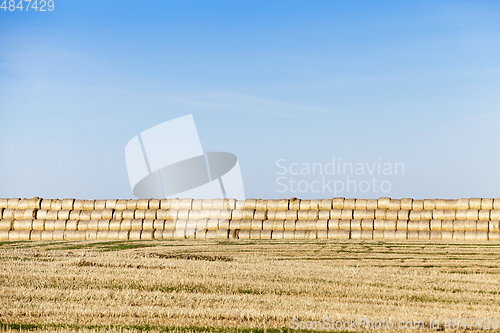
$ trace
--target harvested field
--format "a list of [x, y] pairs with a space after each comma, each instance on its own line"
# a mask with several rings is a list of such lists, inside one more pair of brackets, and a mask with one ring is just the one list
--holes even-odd
[[[91, 332], [95, 331], [118, 332], [153, 331], [198, 332], [243, 332], [256, 328], [271, 332], [291, 331], [292, 317], [302, 321], [343, 320], [367, 318], [373, 321], [390, 320], [396, 324], [400, 321], [423, 321], [426, 327], [418, 332], [436, 331], [428, 327], [429, 319], [440, 320], [441, 330], [457, 332], [461, 330], [444, 329], [446, 318], [500, 318], [500, 245], [491, 242], [471, 243], [456, 241], [452, 243], [413, 241], [394, 242], [352, 240], [290, 240], [178, 240], [47, 242], [0, 242], [0, 329], [6, 331], [30, 330], [43, 332], [72, 331]], [[348, 331], [365, 331], [359, 328]]]

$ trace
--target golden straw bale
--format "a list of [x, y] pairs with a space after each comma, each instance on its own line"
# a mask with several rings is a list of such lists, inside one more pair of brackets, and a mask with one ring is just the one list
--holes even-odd
[[264, 230], [260, 231], [260, 239], [272, 239], [272, 231], [270, 230]]
[[430, 210], [424, 210], [420, 211], [420, 220], [431, 220], [432, 218], [432, 212], [434, 211]]
[[[329, 220], [328, 221], [328, 230], [339, 230], [339, 219], [331, 219]], [[350, 229], [350, 222], [349, 224], [349, 231]]]
[[254, 217], [255, 210], [251, 209], [243, 209], [242, 212], [242, 219], [253, 219]]
[[[206, 232], [208, 231], [204, 230], [196, 229], [195, 232], [195, 239], [205, 239], [206, 237]], [[162, 238], [166, 238], [164, 236], [165, 231], [163, 231], [163, 232]], [[157, 231], [159, 231], [158, 229]], [[156, 234], [156, 231], [155, 232]]]
[[83, 200], [83, 209], [81, 210], [87, 211], [91, 211], [95, 209], [95, 201], [93, 200]]
[[355, 200], [357, 199], [344, 199], [344, 204], [343, 209], [354, 210], [355, 208]]
[[383, 233], [383, 238], [387, 240], [395, 240], [396, 238], [396, 231], [394, 230], [384, 230]]
[[91, 220], [91, 212], [89, 211], [81, 211], [80, 214], [79, 219], [82, 220]]
[[305, 239], [317, 239], [317, 231], [315, 230], [309, 230], [305, 231]]
[[286, 229], [286, 227], [285, 226], [285, 230], [308, 230], [308, 229], [307, 221], [303, 220], [297, 220], [295, 224], [295, 229]]
[[321, 201], [320, 199], [319, 209], [322, 210], [328, 210], [332, 209], [332, 200], [330, 199], [322, 199]]
[[300, 199], [293, 198], [289, 200], [289, 210], [299, 210], [300, 206]]
[[282, 230], [273, 230], [272, 233], [271, 238], [274, 239], [283, 239], [284, 235], [284, 231]]
[[174, 230], [176, 225], [175, 220], [156, 220], [159, 221], [163, 221], [163, 229], [166, 230]]
[[465, 231], [465, 220], [454, 220], [453, 223], [453, 231]]
[[239, 227], [238, 229], [245, 230], [251, 230], [251, 220], [247, 219], [242, 219], [244, 220], [240, 220]]
[[396, 230], [400, 231], [404, 231], [408, 230], [408, 221], [406, 220], [397, 220], [396, 223]]
[[465, 198], [460, 198], [456, 200], [457, 204], [457, 210], [466, 210], [470, 208], [469, 205], [469, 199]]
[[48, 210], [46, 214], [46, 219], [51, 219], [55, 220], [57, 219], [58, 211], [56, 210]]
[[420, 220], [422, 221], [418, 221], [418, 231], [429, 231], [431, 230], [430, 227], [431, 220]]
[[401, 200], [399, 199], [390, 199], [389, 204], [388, 210], [393, 210], [397, 211], [401, 209]]
[[[229, 238], [229, 234], [230, 230], [228, 229], [219, 229], [215, 231], [215, 238], [220, 239], [227, 239]], [[259, 233], [260, 235], [260, 231], [258, 231]]]
[[396, 230], [395, 233], [395, 240], [406, 240], [407, 238], [407, 231], [405, 230]]
[[123, 210], [114, 210], [112, 215], [112, 219], [117, 220], [122, 220], [123, 218]]
[[106, 208], [106, 200], [95, 200], [94, 203], [94, 210], [102, 210]]
[[419, 211], [424, 209], [424, 200], [413, 200], [412, 205], [412, 210], [415, 211]]
[[349, 219], [345, 220], [339, 220], [338, 223], [338, 229], [341, 230], [351, 230], [351, 220]]
[[355, 210], [366, 210], [367, 208], [366, 209], [367, 204], [367, 200], [365, 199], [356, 199], [355, 202]]
[[[21, 210], [32, 209], [39, 209], [39, 204], [40, 206], [41, 199], [37, 198], [27, 199], [26, 198], [19, 200], [16, 210], [17, 209]], [[3, 207], [0, 207], [0, 211], [1, 209]]]
[[[33, 219], [33, 226], [32, 224], [33, 230], [41, 231], [45, 230], [44, 229], [45, 220], [39, 220], [35, 219], [34, 221]], [[0, 223], [0, 230], [3, 230], [1, 224], [1, 220]]]
[[214, 219], [220, 219], [221, 217], [221, 210], [217, 209], [214, 209], [209, 211], [209, 217], [207, 218]]
[[48, 240], [52, 241], [53, 239], [53, 231], [42, 231], [41, 233], [40, 240], [44, 241], [48, 241]]
[[70, 218], [70, 210], [59, 210], [57, 213], [57, 219], [59, 219], [66, 220]]
[[380, 209], [389, 209], [390, 204], [390, 200], [392, 200], [388, 197], [380, 197], [377, 201], [377, 208]]
[[261, 231], [259, 230], [250, 230], [249, 238], [252, 239], [260, 239], [261, 237]]
[[284, 226], [285, 220], [273, 220], [272, 223], [272, 230], [284, 230]]
[[476, 241], [487, 241], [489, 239], [488, 236], [488, 232], [481, 231], [477, 231], [476, 234]]
[[188, 239], [195, 239], [196, 235], [196, 229], [185, 229], [185, 238]]
[[328, 230], [328, 220], [326, 219], [321, 219], [316, 221], [316, 226], [315, 230]]
[[[36, 211], [36, 219], [46, 219], [47, 217], [47, 210], [40, 210]], [[4, 210], [3, 217], [3, 218], [7, 218], [5, 212], [8, 210]], [[12, 219], [14, 215], [15, 214], [12, 214]]]
[[478, 220], [485, 221], [489, 221], [490, 219], [490, 210], [479, 210], [478, 216]]
[[174, 237], [174, 230], [158, 230], [156, 231], [161, 232], [161, 235], [162, 239], [173, 239]]
[[[343, 209], [344, 207], [344, 198], [337, 197], [332, 199], [332, 209]], [[499, 206], [500, 208], [500, 205]]]
[[160, 209], [181, 209], [180, 206], [180, 200], [178, 199], [161, 199], [160, 202]]
[[442, 220], [455, 220], [456, 218], [456, 210], [446, 210], [444, 211], [443, 212], [443, 216]]
[[221, 229], [230, 229], [229, 224], [230, 226], [230, 220], [228, 219], [218, 219], [218, 228]]
[[[274, 211], [279, 210], [279, 205], [278, 200], [267, 200], [267, 210], [270, 210]], [[288, 201], [287, 203], [287, 209], [288, 207]]]
[[107, 232], [108, 240], [119, 240], [120, 238], [119, 233], [121, 232], [117, 231], [109, 231]]
[[375, 240], [379, 240], [384, 239], [384, 230], [374, 230], [373, 233], [373, 239]]
[[[30, 236], [30, 240], [35, 241], [41, 241], [43, 231], [37, 230], [32, 230]], [[0, 235], [0, 240], [2, 240], [1, 234]], [[0, 232], [1, 233], [1, 230]]]
[[490, 220], [493, 221], [500, 220], [500, 209], [495, 209], [490, 211]]
[[62, 209], [62, 200], [57, 199], [53, 199], [51, 203], [51, 208], [49, 209], [54, 210], [58, 210]]
[[265, 230], [273, 230], [273, 224], [275, 220], [264, 220], [263, 223], [263, 225], [262, 229]]
[[115, 206], [109, 208], [112, 208], [116, 210], [126, 210], [127, 208], [127, 201], [129, 200], [119, 199], [121, 200], [117, 200]]
[[498, 232], [489, 232], [488, 235], [488, 240], [493, 241], [500, 241], [500, 233]]
[[421, 240], [430, 240], [430, 233], [432, 232], [428, 231], [419, 231], [418, 234], [418, 239]]
[[474, 231], [465, 231], [464, 238], [464, 240], [469, 241], [475, 241], [476, 239], [476, 232]]
[[362, 239], [361, 234], [361, 230], [351, 230], [350, 235], [350, 239], [360, 240]]
[[243, 200], [236, 200], [235, 203], [235, 209], [240, 210], [246, 209], [245, 208], [245, 201]]
[[109, 229], [110, 231], [114, 231], [121, 230], [121, 222], [119, 221], [113, 220], [111, 221], [110, 221], [109, 225]]
[[401, 201], [401, 210], [412, 210], [412, 206], [413, 200], [412, 198], [402, 198]]
[[291, 240], [295, 239], [295, 231], [293, 230], [284, 230], [283, 233], [283, 239], [287, 239]]
[[[232, 220], [242, 220], [243, 218], [243, 210], [237, 209], [233, 210], [232, 210], [231, 214], [232, 218]], [[285, 213], [284, 211], [283, 213]]]
[[164, 229], [165, 221], [166, 220], [155, 219], [153, 223], [153, 228], [156, 230], [160, 230]]
[[379, 209], [375, 210], [375, 219], [380, 220], [385, 220], [386, 218], [386, 210], [384, 209]]
[[[347, 230], [338, 230], [337, 237], [337, 239], [351, 239], [351, 231]], [[329, 233], [329, 237], [330, 239], [330, 235]]]
[[56, 224], [56, 220], [45, 220], [44, 226], [44, 230], [51, 231], [55, 230]]
[[251, 220], [251, 230], [262, 230], [263, 226], [263, 220], [259, 220], [253, 219], [255, 220]]
[[201, 210], [202, 208], [202, 199], [193, 199], [191, 203], [191, 208], [189, 209], [194, 210]]
[[409, 211], [407, 210], [399, 210], [397, 214], [397, 217], [398, 219], [407, 220], [409, 219]]
[[66, 230], [66, 220], [55, 220], [54, 226], [54, 230]]
[[158, 199], [149, 199], [148, 206], [149, 209], [156, 209], [154, 210], [160, 209], [160, 200]]
[[[58, 199], [56, 204], [55, 205], [53, 200], [53, 203], [51, 205], [51, 209], [55, 209], [55, 210], [59, 209], [68, 210], [73, 210], [74, 203], [74, 199], [70, 199], [66, 198], [68, 199], [59, 200]], [[60, 202], [60, 206], [59, 208], [59, 204]]]
[[481, 209], [481, 205], [482, 199], [480, 198], [470, 198], [469, 201], [469, 209], [472, 209], [477, 210]]
[[244, 209], [246, 209], [255, 210], [256, 208], [257, 200], [255, 199], [246, 199], [244, 202]]
[[433, 210], [432, 213], [432, 219], [439, 220], [443, 220], [444, 218], [444, 210], [436, 209], [438, 210]]
[[206, 202], [202, 202], [202, 208], [205, 209], [214, 209], [216, 210], [229, 209], [227, 199], [214, 199]]
[[362, 219], [361, 222], [361, 229], [364, 230], [374, 230], [374, 220], [372, 219]]
[[330, 219], [341, 219], [342, 217], [342, 210], [340, 209], [333, 209], [331, 210], [330, 211]]
[[223, 209], [225, 210], [220, 210], [220, 215], [219, 219], [224, 219], [231, 220], [232, 218], [232, 210], [230, 209]]
[[479, 209], [485, 210], [489, 210], [493, 209], [493, 199], [491, 198], [482, 198], [481, 201], [481, 208]]
[[[474, 220], [474, 221], [479, 219], [479, 211], [476, 209], [468, 209], [470, 210], [466, 210], [466, 218], [463, 220]], [[458, 220], [458, 215], [457, 218]], [[460, 219], [462, 219], [461, 217]]]
[[442, 232], [440, 231], [431, 231], [430, 234], [430, 240], [441, 240], [442, 234]]
[[443, 209], [447, 210], [459, 210], [457, 200], [448, 199], [447, 201], [446, 199], [446, 208]]
[[447, 208], [447, 200], [443, 199], [435, 199], [435, 210], [446, 210]]
[[317, 199], [313, 199], [311, 200], [310, 201], [310, 210], [319, 210], [320, 208], [321, 200]]
[[177, 219], [179, 220], [175, 220], [175, 229], [186, 229], [187, 220], [183, 219]]
[[143, 230], [154, 230], [154, 220], [152, 219], [144, 219], [143, 222]]
[[108, 231], [98, 230], [97, 233], [96, 239], [99, 240], [108, 240]]
[[21, 230], [21, 220], [13, 220], [12, 226], [12, 230], [16, 230], [17, 231]]
[[117, 201], [116, 199], [107, 199], [105, 202], [105, 209], [116, 209]]
[[375, 211], [373, 210], [368, 210], [364, 209], [366, 210], [354, 210], [353, 213], [353, 218], [356, 219], [375, 219]]
[[318, 219], [322, 220], [326, 220], [330, 219], [330, 210], [320, 210], [318, 214]]
[[[8, 199], [4, 198], [0, 198], [0, 208], [8, 208]], [[8, 233], [7, 236], [8, 238]]]
[[99, 227], [99, 220], [89, 220], [87, 226], [87, 230], [99, 230], [98, 225]]
[[385, 219], [388, 220], [397, 220], [398, 218], [398, 211], [396, 210], [388, 210], [387, 212], [386, 210]]
[[354, 219], [350, 220], [350, 228], [351, 232], [353, 230], [359, 231], [362, 230], [361, 227], [361, 220], [357, 219]]
[[419, 238], [419, 232], [417, 231], [408, 231], [407, 234], [407, 239], [410, 240], [418, 240]]
[[[190, 210], [185, 209], [181, 209], [177, 211], [177, 219], [186, 220], [190, 217], [189, 216]], [[158, 214], [157, 215], [158, 217]]]
[[261, 220], [263, 220], [267, 219], [267, 211], [263, 210], [257, 210], [254, 212], [253, 219]]
[[384, 229], [387, 230], [397, 230], [397, 220], [384, 220]]
[[[298, 211], [296, 210], [290, 210], [285, 212], [285, 219], [293, 220], [297, 220], [298, 218]], [[277, 217], [278, 219], [278, 215], [277, 213]]]
[[284, 223], [284, 230], [287, 231], [294, 231], [296, 227], [296, 220], [285, 220]]
[[250, 234], [251, 230], [240, 230], [238, 234], [238, 238], [241, 239], [250, 239]]
[[66, 223], [66, 230], [71, 230], [75, 231], [78, 230], [78, 220], [67, 220]]
[[145, 210], [149, 209], [149, 200], [147, 199], [141, 199], [137, 200], [137, 209], [141, 210]]
[[[410, 231], [418, 231], [419, 229], [419, 221], [409, 221], [407, 224], [407, 230]], [[406, 229], [402, 229], [400, 230], [404, 230]]]
[[134, 210], [134, 218], [137, 219], [144, 219], [145, 217], [145, 211], [143, 210]]
[[341, 219], [353, 219], [353, 210], [351, 209], [343, 209], [341, 212]]
[[64, 240], [64, 230], [54, 230], [53, 232], [52, 239], [55, 241], [60, 241]]
[[[219, 220], [207, 220], [207, 230], [211, 231], [212, 230], [217, 230], [219, 227]], [[249, 221], [248, 224], [250, 224], [249, 230], [250, 228], [251, 230], [251, 220], [241, 220], [244, 221]]]
[[132, 219], [125, 219], [121, 221], [120, 229], [123, 230], [131, 230], [132, 228]]
[[300, 200], [299, 205], [299, 209], [297, 210], [309, 210], [314, 208], [311, 208], [311, 200]]
[[142, 230], [143, 228], [143, 220], [141, 219], [132, 219], [131, 224], [131, 230]]
[[[31, 232], [30, 230], [21, 230], [19, 231], [10, 231], [9, 234], [9, 240], [26, 241], [30, 240], [30, 236]], [[12, 240], [11, 237], [11, 232], [12, 234]]]
[[317, 239], [328, 239], [328, 231], [326, 230], [318, 230], [316, 235]]
[[[129, 231], [129, 239], [132, 240], [140, 240], [141, 238], [141, 236], [142, 230], [133, 230]], [[184, 232], [183, 229], [182, 232]]]
[[149, 240], [153, 239], [153, 230], [143, 230], [141, 233], [140, 239], [143, 240]]
[[138, 200], [136, 199], [129, 199], [131, 200], [127, 200], [126, 205], [126, 209], [131, 210], [136, 210], [137, 208], [137, 204]]
[[40, 208], [43, 210], [51, 210], [52, 203], [52, 199], [42, 199], [40, 204]]
[[476, 230], [479, 232], [487, 232], [489, 231], [488, 224], [489, 226], [489, 222], [487, 221], [477, 221], [476, 226]]
[[464, 222], [464, 230], [467, 231], [476, 231], [476, 227], [477, 225], [476, 221], [471, 221], [469, 220]]
[[[194, 221], [196, 221], [196, 229], [202, 229], [206, 230], [207, 229], [207, 225], [208, 219], [199, 219]], [[167, 229], [166, 225], [167, 221], [165, 224], [165, 229]]]
[[[83, 221], [79, 220], [77, 226], [78, 230], [84, 231], [88, 230], [88, 222], [90, 221]], [[46, 228], [45, 229], [46, 231]]]
[[453, 220], [442, 220], [441, 225], [441, 231], [446, 231], [450, 232], [453, 231]]
[[424, 199], [424, 201], [423, 206], [424, 210], [432, 210], [436, 209], [436, 204], [435, 199]]
[[170, 220], [174, 220], [180, 218], [178, 215], [179, 210], [173, 209], [168, 209], [170, 210], [164, 209], [158, 209], [156, 213], [157, 219]]
[[[330, 239], [340, 239], [339, 230], [328, 230], [327, 234], [327, 238]], [[349, 233], [349, 238], [350, 236], [350, 231], [348, 231], [346, 230], [345, 232]]]
[[361, 233], [361, 239], [365, 240], [369, 240], [373, 239], [373, 230], [362, 230]]
[[493, 200], [493, 208], [491, 209], [500, 210], [500, 198], [496, 198], [494, 199]]
[[33, 219], [24, 219], [20, 221], [22, 222], [21, 223], [20, 230], [25, 231], [31, 231], [33, 228]]
[[[197, 221], [199, 220], [186, 220], [185, 230], [186, 229], [196, 229]], [[145, 229], [144, 225], [144, 221], [143, 224], [143, 229]]]
[[381, 231], [385, 230], [384, 224], [385, 226], [385, 220], [374, 220], [374, 230], [379, 230], [377, 231], [383, 230]]
[[465, 240], [465, 231], [454, 231], [452, 237], [453, 240]]
[[296, 230], [294, 233], [294, 237], [293, 239], [299, 240], [306, 239], [306, 231], [304, 230]]
[[430, 227], [432, 232], [433, 231], [441, 231], [443, 230], [441, 226], [442, 220], [431, 220]]
[[83, 210], [84, 204], [84, 200], [76, 199], [75, 199], [73, 203], [73, 210]]
[[241, 220], [230, 220], [230, 229], [240, 229], [240, 224]]

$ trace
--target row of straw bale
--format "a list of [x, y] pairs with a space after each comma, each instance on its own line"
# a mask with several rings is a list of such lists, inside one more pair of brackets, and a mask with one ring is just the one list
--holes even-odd
[[474, 220], [489, 221], [500, 220], [500, 209], [493, 209], [441, 210], [422, 210], [418, 211], [406, 210], [367, 209], [363, 210], [341, 209], [319, 210], [289, 210], [285, 211], [245, 209], [205, 209], [201, 210], [175, 209], [158, 209], [136, 210], [131, 209], [121, 210], [108, 209], [87, 211], [77, 210], [36, 210], [32, 209], [22, 210], [0, 208], [0, 219], [15, 219], [86, 220], [107, 219], [112, 220], [135, 219], [162, 219], [166, 220], [187, 219], [227, 219], [240, 220], [244, 219], [271, 220], [289, 220], [339, 219], [410, 220], [414, 221], [425, 220]]
[[232, 199], [122, 199], [85, 200], [75, 199], [48, 199], [34, 198], [30, 199], [8, 198], [0, 199], [0, 208], [11, 209], [73, 210], [87, 211], [108, 209], [121, 210], [175, 209], [199, 210], [224, 209], [245, 209], [281, 211], [294, 210], [324, 210], [337, 209], [370, 210], [382, 209], [393, 210], [465, 210], [469, 209], [482, 210], [500, 209], [500, 199], [486, 198], [438, 199], [429, 199], [417, 200], [409, 198], [397, 199], [384, 197], [377, 199], [357, 199], [341, 198], [308, 200], [294, 199], [271, 199], [267, 200], [259, 199], [236, 200]]
[[305, 230], [342, 230], [359, 231], [363, 230], [390, 231], [465, 231], [500, 232], [500, 221], [460, 220], [422, 220], [418, 221], [404, 220], [343, 219], [315, 220], [267, 220], [245, 219], [240, 220], [218, 219], [198, 219], [194, 220], [184, 219], [173, 220], [143, 219], [110, 220], [106, 219], [92, 220], [53, 220], [25, 219], [21, 220], [1, 219], [0, 224], [0, 230], [8, 231], [12, 230], [19, 231], [26, 231], [79, 230], [83, 231], [90, 230], [112, 231], [127, 230], [173, 230], [177, 229], [212, 230], [224, 229], [239, 230], [268, 230], [281, 231], [288, 230], [292, 231]]

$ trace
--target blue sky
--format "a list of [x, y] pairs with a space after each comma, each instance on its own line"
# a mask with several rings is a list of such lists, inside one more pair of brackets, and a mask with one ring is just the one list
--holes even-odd
[[[500, 4], [496, 1], [188, 1], [56, 1], [53, 12], [0, 12], [0, 197], [23, 197], [132, 198], [123, 151], [128, 141], [141, 132], [160, 123], [192, 113], [204, 150], [232, 152], [239, 159], [247, 197], [262, 198], [292, 197], [327, 198], [335, 196], [375, 198], [379, 196], [425, 198], [500, 197], [500, 158], [496, 147], [500, 141]], [[332, 160], [371, 167], [376, 163], [404, 163], [404, 175], [339, 175], [284, 173], [277, 164], [302, 170], [316, 162], [324, 166]], [[391, 190], [384, 192], [359, 187], [361, 182], [369, 182], [389, 182]], [[351, 190], [332, 194], [334, 181], [345, 185], [351, 180]], [[310, 185], [315, 181], [331, 184], [317, 192]], [[290, 181], [302, 182], [302, 191], [291, 189]]]

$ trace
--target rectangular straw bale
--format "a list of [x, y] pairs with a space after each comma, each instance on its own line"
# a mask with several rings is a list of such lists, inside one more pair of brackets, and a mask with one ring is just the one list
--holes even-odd
[[330, 210], [320, 210], [318, 214], [318, 219], [323, 220], [329, 220], [330, 218]]
[[[337, 197], [332, 199], [332, 209], [343, 209], [344, 207], [344, 200], [346, 199], [339, 197]], [[500, 205], [499, 206], [500, 208]]]
[[292, 239], [301, 240], [306, 239], [306, 231], [304, 230], [298, 230], [294, 231], [294, 238]]
[[430, 223], [430, 230], [433, 231], [442, 231], [442, 220], [431, 220]]
[[385, 220], [374, 220], [374, 230], [385, 230], [384, 223], [385, 225]]
[[424, 199], [424, 201], [423, 206], [424, 210], [432, 210], [436, 209], [436, 204], [435, 199]]
[[[329, 220], [328, 221], [328, 230], [339, 230], [339, 219], [331, 219]], [[349, 227], [350, 229], [350, 226]]]
[[377, 201], [377, 208], [380, 209], [389, 209], [390, 203], [391, 198], [387, 197], [380, 197]]
[[349, 219], [338, 220], [338, 229], [341, 230], [351, 230], [351, 220]]
[[384, 209], [379, 209], [375, 210], [375, 219], [380, 220], [385, 220], [386, 218], [386, 210]]
[[453, 231], [453, 220], [442, 220], [441, 225], [441, 227], [442, 231], [446, 231], [450, 232]]
[[353, 210], [351, 209], [343, 209], [341, 212], [341, 219], [353, 219]]
[[300, 199], [293, 198], [289, 200], [289, 210], [299, 210], [300, 206]]
[[99, 230], [99, 220], [89, 220], [87, 226], [87, 230]]
[[397, 211], [401, 209], [401, 200], [399, 199], [391, 199], [390, 198], [389, 205], [388, 209], [391, 210]]
[[[419, 221], [408, 221], [407, 226], [407, 230], [410, 231], [418, 231], [419, 229]], [[400, 230], [405, 230], [403, 229], [402, 229]]]
[[431, 230], [430, 227], [431, 220], [421, 220], [419, 221], [418, 222], [418, 231], [429, 231]]
[[397, 220], [398, 218], [398, 211], [396, 210], [387, 210], [385, 215], [385, 219], [388, 220]]
[[321, 201], [320, 199], [319, 208], [321, 210], [328, 210], [332, 209], [332, 200], [330, 199], [322, 199]]
[[68, 221], [64, 220], [55, 220], [54, 226], [55, 230], [65, 230], [66, 228], [66, 222]]
[[330, 211], [330, 219], [341, 219], [342, 217], [342, 210], [340, 209], [333, 209], [331, 210]]
[[127, 200], [126, 204], [126, 208], [129, 210], [137, 210], [137, 204], [138, 200], [136, 199], [130, 199], [128, 200]]
[[[88, 221], [83, 221], [79, 220], [77, 226], [78, 230], [84, 231], [88, 230]], [[46, 227], [45, 230], [47, 230]]]
[[418, 234], [418, 239], [421, 240], [430, 240], [430, 231], [419, 231]]
[[356, 199], [355, 202], [355, 210], [366, 210], [367, 208], [366, 209], [367, 204], [367, 200], [365, 199]]
[[467, 231], [476, 231], [476, 225], [477, 225], [476, 221], [472, 221], [468, 220], [466, 221], [464, 221], [464, 230]]
[[402, 198], [401, 201], [401, 210], [412, 210], [412, 206], [413, 200], [412, 198]]
[[465, 231], [454, 231], [453, 234], [452, 239], [455, 240], [461, 240], [459, 241], [465, 240]]
[[262, 229], [265, 230], [273, 230], [273, 224], [274, 220], [264, 220], [263, 223]]
[[481, 205], [482, 199], [480, 198], [470, 198], [469, 201], [469, 209], [472, 209], [477, 210], [481, 209]]
[[404, 231], [408, 230], [408, 221], [406, 220], [397, 220], [396, 223], [396, 230], [400, 231]]
[[143, 222], [143, 230], [154, 230], [154, 220], [152, 219], [144, 219]]
[[54, 230], [53, 233], [52, 237], [54, 241], [60, 241], [64, 240], [64, 234], [65, 230]]
[[142, 230], [133, 230], [129, 231], [129, 239], [132, 240], [140, 240], [141, 238], [141, 236]]
[[71, 230], [75, 231], [78, 230], [78, 225], [79, 221], [77, 220], [67, 220], [66, 223], [66, 230]]
[[284, 230], [287, 231], [294, 231], [296, 227], [296, 220], [285, 220], [284, 223]]
[[259, 220], [253, 219], [255, 220], [251, 220], [251, 229], [254, 230], [262, 230], [263, 226], [263, 220]]
[[465, 219], [460, 216], [459, 218], [458, 214], [458, 210], [457, 213], [457, 219], [466, 220], [478, 220], [479, 216], [479, 211], [475, 209], [470, 209], [465, 211], [466, 213]]
[[413, 200], [412, 205], [412, 210], [415, 211], [419, 211], [424, 209], [424, 200]]
[[489, 224], [488, 221], [477, 221], [476, 226], [476, 230], [479, 232], [487, 232], [489, 231], [488, 224]]
[[383, 220], [384, 222], [384, 230], [397, 230], [397, 220]]
[[322, 220], [317, 220], [315, 224], [316, 224], [316, 228], [312, 229], [313, 230], [328, 230], [328, 220], [326, 219], [320, 219]]
[[284, 235], [284, 231], [282, 230], [273, 230], [271, 236], [272, 239], [283, 239]]
[[51, 210], [52, 199], [42, 199], [41, 201], [40, 208], [43, 210]]
[[79, 215], [80, 220], [91, 220], [91, 212], [89, 211], [80, 211], [80, 217]]
[[244, 220], [240, 220], [240, 222], [239, 229], [244, 230], [252, 230], [251, 225], [252, 227], [252, 220], [248, 219], [242, 219]]
[[364, 209], [366, 210], [354, 210], [353, 213], [353, 218], [356, 219], [375, 219], [375, 212], [374, 210], [370, 210]]
[[284, 226], [285, 220], [274, 220], [273, 223], [273, 230], [280, 231], [284, 231]]
[[132, 219], [125, 219], [121, 221], [120, 229], [123, 230], [131, 230], [132, 228]]
[[121, 230], [121, 222], [116, 220], [112, 220], [111, 222], [110, 220], [109, 226], [109, 230], [114, 231]]
[[454, 221], [453, 222], [453, 231], [465, 231], [465, 220], [456, 220]]
[[361, 229], [364, 230], [374, 230], [374, 220], [372, 219], [362, 219], [361, 222]]
[[445, 219], [444, 218], [444, 210], [441, 210], [437, 209], [432, 211], [432, 219], [439, 220]]
[[343, 209], [354, 210], [355, 208], [355, 203], [356, 199], [350, 198], [352, 199], [344, 199], [344, 205]]
[[362, 230], [361, 227], [361, 220], [357, 219], [351, 219], [350, 224], [350, 228], [351, 232], [353, 230], [359, 231]]
[[479, 210], [478, 215], [478, 220], [485, 221], [489, 221], [490, 219], [490, 210]]
[[102, 210], [106, 208], [106, 200], [95, 200], [94, 203], [94, 210]]

